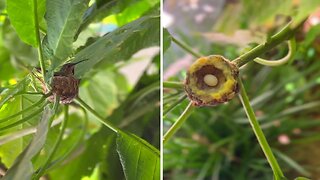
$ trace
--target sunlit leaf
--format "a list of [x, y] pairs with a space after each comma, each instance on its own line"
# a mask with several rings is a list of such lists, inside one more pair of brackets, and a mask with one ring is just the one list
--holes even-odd
[[84, 13], [88, 6], [88, 0], [47, 0], [47, 11], [45, 17], [47, 21], [47, 40], [45, 45], [50, 49], [52, 54], [56, 58], [52, 58], [53, 67], [58, 66], [62, 62], [69, 56], [71, 55], [72, 51], [72, 44], [74, 41], [74, 37], [82, 21], [83, 12]]
[[[14, 162], [15, 158], [22, 152], [23, 148], [23, 141], [20, 139], [18, 139], [5, 144], [4, 144], [0, 146], [0, 152], [1, 162], [7, 167], [11, 167]], [[12, 101], [9, 102], [3, 106], [4, 107], [0, 109], [0, 119], [2, 119], [11, 115], [12, 115], [21, 110], [21, 97], [17, 97]], [[18, 126], [11, 129], [10, 130], [10, 131], [15, 132], [16, 130], [21, 128], [21, 126]], [[17, 117], [10, 120], [14, 121], [17, 120], [21, 117]], [[3, 132], [1, 132], [1, 136], [3, 137]]]
[[76, 76], [81, 77], [87, 72], [95, 65], [99, 63], [100, 61], [105, 60], [105, 63], [110, 65], [120, 60], [126, 60], [130, 58], [134, 53], [141, 49], [152, 46], [159, 46], [160, 29], [160, 19], [158, 15], [156, 16], [146, 16], [127, 24], [124, 26], [112, 32], [105, 35], [89, 46], [81, 50], [75, 57], [76, 60], [88, 59], [89, 60], [79, 64], [76, 68]]
[[30, 79], [26, 78], [22, 80], [18, 83], [12, 88], [6, 90], [0, 94], [0, 110], [4, 104], [13, 97], [20, 92], [22, 92], [29, 81], [29, 80]]
[[[11, 59], [12, 58], [17, 59], [21, 61], [25, 64], [31, 65], [33, 66], [37, 64], [38, 62], [38, 55], [36, 49], [29, 45], [23, 42], [19, 37], [17, 33], [14, 29], [10, 23], [10, 22], [7, 18], [2, 25], [3, 33], [3, 46], [9, 51]], [[6, 63], [11, 63], [8, 59], [4, 59], [8, 62]]]
[[38, 123], [37, 131], [31, 142], [23, 152], [18, 156], [13, 165], [7, 172], [5, 176], [2, 178], [5, 180], [17, 179], [22, 180], [27, 180], [31, 179], [34, 169], [33, 171], [33, 166], [31, 161], [34, 156], [41, 150], [46, 140], [47, 135], [49, 128], [49, 120], [52, 116], [53, 114], [49, 106], [46, 106], [39, 124]]
[[[121, 26], [127, 23], [136, 19], [142, 15], [159, 2], [159, 0], [139, 0], [141, 1], [136, 1], [133, 5], [129, 6], [126, 5], [126, 8], [120, 13], [114, 14], [116, 15], [111, 15], [115, 20], [117, 22], [113, 22], [115, 23], [119, 26]], [[107, 19], [111, 17], [107, 17], [106, 19]]]
[[[39, 46], [37, 39], [37, 29], [39, 28], [35, 17], [37, 17], [41, 20], [44, 15], [45, 12], [43, 4], [44, 0], [9, 0], [11, 1], [7, 1], [7, 10], [11, 23], [15, 29], [21, 39], [26, 43], [35, 47]], [[37, 7], [37, 9], [34, 8]]]

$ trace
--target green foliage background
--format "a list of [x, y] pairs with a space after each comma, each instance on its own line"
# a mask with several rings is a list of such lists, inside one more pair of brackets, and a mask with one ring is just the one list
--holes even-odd
[[[316, 179], [320, 176], [318, 159], [320, 155], [317, 150], [319, 145], [319, 129], [320, 121], [319, 117], [320, 97], [319, 89], [320, 79], [319, 69], [320, 65], [319, 37], [320, 33], [319, 25], [315, 25], [306, 31], [301, 28], [296, 36], [298, 43], [297, 53], [293, 61], [285, 65], [271, 68], [252, 62], [241, 68], [240, 73], [258, 119], [270, 145], [286, 176], [290, 179], [300, 176]], [[164, 179], [241, 179], [268, 180], [273, 178], [272, 172], [253, 133], [238, 97], [227, 103], [213, 107], [197, 108], [178, 132], [164, 147]], [[167, 80], [183, 82], [186, 75], [185, 69], [181, 68], [185, 63], [193, 63], [186, 60], [191, 58], [179, 47], [171, 41], [170, 34], [184, 42], [203, 55], [219, 54], [231, 60], [250, 49], [283, 27], [289, 14], [297, 24], [303, 20], [320, 5], [318, 1], [301, 1], [300, 5], [295, 4], [291, 1], [258, 1], [245, 0], [233, 2], [225, 2], [219, 15], [216, 20], [204, 21], [209, 23], [199, 25], [194, 21], [189, 20], [196, 16], [189, 11], [190, 17], [178, 14], [182, 8], [178, 6], [175, 12], [172, 4], [168, 5], [167, 11], [176, 15], [174, 24], [168, 28], [169, 34], [165, 29], [163, 38], [166, 51], [164, 55], [164, 74], [179, 65], [179, 70]], [[172, 125], [187, 106], [190, 100], [185, 100], [164, 117], [164, 133]], [[184, 95], [184, 90], [164, 89], [164, 112]], [[287, 49], [284, 45], [280, 45], [262, 56], [267, 59], [277, 59], [286, 55]], [[238, 30], [244, 30], [250, 33], [251, 43], [244, 45], [236, 41], [226, 41], [238, 37], [233, 35]], [[214, 41], [207, 35], [214, 32], [225, 34], [225, 41]], [[290, 139], [289, 144], [280, 143], [279, 138], [284, 136]], [[186, 20], [183, 26], [177, 26], [178, 22]], [[208, 28], [203, 30], [203, 26]]]
[[[160, 31], [159, 1], [143, 0], [131, 1], [99, 0], [93, 1], [81, 0], [71, 1], [51, 0], [8, 1], [0, 0], [0, 7], [0, 94], [0, 120], [23, 110], [39, 101], [40, 97], [24, 93], [41, 89], [37, 80], [29, 74], [32, 68], [39, 65], [37, 50], [39, 46], [36, 36], [36, 30], [39, 29], [41, 33], [43, 55], [48, 72], [45, 78], [48, 83], [52, 75], [67, 61], [89, 60], [78, 65], [75, 70], [76, 77], [81, 78], [80, 92], [79, 96], [97, 112], [122, 130], [117, 135], [98, 122], [95, 117], [78, 106], [70, 106], [69, 113], [69, 120], [61, 142], [46, 172], [46, 176], [51, 179], [126, 179], [146, 179], [153, 178], [158, 179], [160, 175], [159, 137], [160, 133], [159, 105], [160, 97], [160, 58], [159, 54], [145, 58], [151, 59], [136, 83], [129, 83], [126, 76], [120, 72], [121, 68], [143, 59], [131, 58], [136, 53], [149, 47], [159, 47]], [[52, 150], [60, 131], [60, 123], [63, 118], [62, 105], [58, 110], [53, 122], [54, 126], [49, 129], [47, 133], [39, 131], [34, 137], [35, 128], [48, 126], [48, 121], [51, 116], [49, 110], [43, 111], [43, 103], [32, 110], [0, 124], [0, 128], [4, 127], [25, 117], [32, 115], [29, 120], [12, 128], [0, 131], [0, 168], [4, 172], [14, 164], [24, 165], [17, 168], [11, 168], [6, 178], [21, 177], [29, 180], [34, 172], [42, 167]], [[45, 137], [41, 142], [27, 146], [32, 140], [39, 140], [40, 136]], [[115, 30], [106, 33], [105, 27], [110, 31], [110, 26]], [[135, 163], [130, 165], [126, 164], [127, 160]], [[138, 161], [146, 157], [149, 161]], [[37, 1], [37, 10], [33, 5]], [[135, 146], [127, 147], [132, 142]], [[39, 18], [34, 18], [35, 12]], [[46, 109], [52, 109], [47, 104]], [[31, 166], [25, 166], [32, 161]], [[24, 151], [23, 155], [17, 156]], [[140, 158], [139, 153], [143, 154]]]

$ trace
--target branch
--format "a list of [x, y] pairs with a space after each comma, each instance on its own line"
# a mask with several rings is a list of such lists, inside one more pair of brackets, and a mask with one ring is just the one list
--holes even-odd
[[278, 45], [284, 41], [291, 39], [294, 36], [295, 32], [300, 26], [294, 27], [296, 28], [291, 28], [291, 22], [290, 22], [281, 30], [278, 33], [274, 35], [264, 43], [257, 46], [248, 52], [240, 56], [234, 60], [232, 61], [239, 67], [240, 67], [253, 60], [261, 55], [266, 52]]

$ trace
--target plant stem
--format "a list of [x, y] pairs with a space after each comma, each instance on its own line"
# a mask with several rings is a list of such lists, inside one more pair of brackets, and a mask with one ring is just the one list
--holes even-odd
[[43, 57], [42, 46], [40, 38], [39, 24], [38, 22], [37, 5], [37, 0], [33, 0], [34, 8], [33, 6], [34, 10], [34, 19], [36, 27], [36, 38], [38, 46], [37, 49], [38, 47], [38, 56], [41, 70], [43, 77], [45, 80], [46, 83], [46, 70], [44, 61]]
[[45, 172], [48, 167], [49, 164], [52, 160], [57, 150], [60, 145], [66, 128], [69, 117], [68, 110], [69, 105], [65, 105], [64, 108], [64, 119], [60, 127], [61, 127], [61, 129], [56, 142], [55, 143], [50, 154], [48, 158], [42, 167], [37, 174], [35, 179], [39, 179]]
[[286, 179], [285, 178], [281, 169], [276, 159], [273, 154], [271, 149], [264, 135], [263, 131], [262, 131], [254, 113], [253, 109], [250, 104], [248, 97], [242, 82], [240, 78], [239, 77], [240, 92], [239, 97], [242, 104], [244, 108], [253, 130], [260, 145], [274, 173], [275, 179], [276, 180]]
[[240, 67], [249, 62], [253, 60], [269, 50], [276, 46], [284, 41], [288, 40], [292, 37], [293, 37], [296, 30], [299, 26], [293, 29], [290, 27], [291, 23], [292, 22], [290, 22], [281, 30], [270, 38], [264, 43], [257, 46], [248, 52], [240, 56], [233, 61], [238, 67]]
[[294, 58], [296, 50], [296, 45], [295, 38], [291, 38], [288, 42], [288, 52], [286, 56], [280, 59], [276, 60], [267, 60], [259, 57], [254, 59], [254, 61], [260, 64], [267, 66], [279, 66], [284, 64], [290, 61]]
[[[31, 118], [44, 111], [43, 110], [42, 108], [41, 108], [37, 110], [31, 114], [25, 117], [20, 120], [6, 126], [0, 128], [0, 131], [4, 131], [3, 130], [11, 128], [16, 126], [25, 122]], [[43, 106], [43, 107], [48, 104], [49, 103], [45, 103]]]
[[17, 113], [5, 118], [0, 120], [0, 124], [9, 120], [22, 114], [37, 107], [39, 105], [47, 98], [43, 97], [39, 100], [39, 101], [25, 109]]
[[93, 115], [97, 117], [100, 122], [116, 133], [118, 132], [118, 128], [116, 127], [111, 123], [107, 121], [93, 109], [80, 98], [78, 96], [76, 99], [78, 103], [82, 106], [87, 110], [90, 111]]
[[179, 89], [183, 89], [184, 88], [184, 84], [180, 82], [166, 81], [163, 82], [163, 87], [166, 88]]
[[[88, 124], [88, 118], [86, 110], [83, 107], [79, 106], [83, 112], [85, 117], [83, 123], [83, 129], [78, 139], [74, 141], [75, 143], [69, 148], [67, 152], [66, 152], [58, 158], [56, 160], [52, 161], [51, 162], [47, 169], [47, 170], [55, 168], [58, 164], [59, 166], [59, 162], [63, 161], [73, 152], [75, 148], [79, 146], [82, 142], [81, 140], [83, 140], [85, 136], [87, 128], [86, 130], [86, 128]], [[67, 164], [67, 159], [66, 162]]]
[[187, 95], [184, 95], [182, 96], [171, 104], [167, 109], [163, 111], [163, 116], [167, 116], [165, 115], [169, 112], [178, 105], [184, 100], [187, 98]]
[[40, 95], [44, 96], [46, 94], [39, 92], [23, 92], [18, 95]]
[[192, 113], [194, 108], [195, 108], [192, 103], [193, 102], [190, 102], [184, 111], [177, 120], [170, 128], [164, 136], [163, 139], [163, 144], [164, 144], [175, 134], [178, 129], [180, 129], [180, 128], [185, 121], [191, 114]]
[[193, 49], [184, 43], [180, 41], [172, 36], [171, 37], [173, 42], [175, 43], [187, 52], [191, 54], [195, 57], [198, 58], [202, 57], [203, 55], [200, 54], [192, 50]]

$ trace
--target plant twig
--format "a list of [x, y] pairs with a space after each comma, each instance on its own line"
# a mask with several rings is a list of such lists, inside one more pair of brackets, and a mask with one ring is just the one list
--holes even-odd
[[173, 42], [175, 43], [187, 52], [193, 55], [194, 57], [199, 58], [203, 56], [204, 55], [200, 55], [202, 54], [196, 52], [192, 50], [193, 49], [184, 43], [180, 41], [172, 36], [171, 37]]
[[34, 19], [36, 27], [36, 38], [38, 46], [37, 49], [38, 47], [38, 56], [41, 69], [41, 74], [42, 72], [43, 77], [45, 80], [46, 82], [46, 70], [44, 60], [42, 49], [42, 46], [40, 36], [38, 17], [37, 10], [37, 0], [33, 0], [34, 8], [33, 6], [34, 10]]
[[164, 81], [163, 83], [163, 87], [166, 88], [179, 89], [183, 89], [184, 85], [183, 83], [179, 82], [168, 81]]
[[98, 118], [99, 122], [100, 122], [116, 133], [118, 132], [118, 128], [116, 127], [112, 124], [106, 120], [87, 104], [80, 98], [78, 97], [77, 96], [76, 101], [87, 110], [91, 112], [92, 114]]
[[39, 101], [25, 109], [17, 113], [3, 119], [0, 119], [0, 124], [9, 120], [20, 115], [25, 113], [26, 112], [35, 108], [43, 102], [46, 98], [44, 97], [42, 97]]
[[240, 56], [233, 61], [238, 67], [240, 67], [249, 62], [253, 60], [269, 50], [278, 45], [284, 41], [288, 40], [293, 37], [295, 32], [299, 26], [298, 26], [293, 29], [291, 27], [291, 22], [289, 22], [284, 28], [270, 38], [264, 43], [257, 46], [248, 52]]
[[[1, 131], [14, 127], [27, 121], [31, 118], [37, 115], [38, 114], [39, 114], [44, 110], [41, 108], [37, 110], [31, 114], [25, 117], [20, 120], [6, 126], [0, 128], [0, 132]], [[45, 103], [44, 106], [47, 104], [49, 103]]]
[[288, 42], [288, 52], [286, 56], [280, 59], [276, 60], [268, 60], [261, 58], [257, 57], [259, 58], [254, 59], [254, 61], [260, 64], [268, 66], [279, 66], [284, 64], [288, 62], [292, 59], [294, 58], [296, 50], [296, 45], [295, 38], [291, 38]]
[[239, 97], [242, 104], [249, 120], [253, 130], [260, 145], [273, 171], [275, 178], [275, 180], [280, 180], [285, 179], [285, 178], [281, 169], [275, 157], [274, 156], [272, 151], [264, 135], [263, 131], [262, 131], [254, 113], [253, 109], [250, 104], [248, 97], [242, 82], [240, 78], [239, 77], [240, 92]]
[[184, 111], [174, 124], [173, 124], [164, 136], [163, 138], [163, 142], [164, 144], [175, 134], [178, 129], [180, 129], [180, 128], [185, 121], [191, 114], [192, 113], [194, 108], [195, 108], [192, 103], [193, 102], [190, 102]]
[[167, 109], [163, 111], [163, 116], [166, 116], [166, 114], [176, 107], [178, 105], [184, 100], [187, 98], [187, 95], [184, 95], [182, 96], [171, 104], [168, 108], [165, 108]]
[[52, 160], [57, 150], [61, 143], [63, 136], [64, 135], [67, 124], [69, 118], [68, 109], [69, 106], [67, 104], [64, 108], [64, 119], [60, 127], [61, 127], [60, 132], [56, 141], [48, 158], [42, 167], [37, 174], [35, 178], [35, 179], [39, 179], [45, 172], [48, 167], [49, 164]]
[[[4, 135], [0, 137], [0, 146], [14, 140], [18, 139], [27, 135], [33, 134], [36, 133], [36, 126], [33, 126], [31, 127], [19, 130], [15, 130], [15, 131], [9, 134]], [[62, 121], [61, 117], [60, 119], [54, 120], [52, 124], [51, 123], [51, 127], [53, 127], [61, 123]]]
[[87, 129], [88, 122], [88, 118], [86, 110], [83, 107], [79, 106], [79, 108], [83, 111], [84, 115], [83, 127], [82, 131], [77, 140], [75, 140], [75, 143], [61, 156], [55, 160], [53, 162], [52, 160], [49, 166], [48, 164], [47, 171], [48, 171], [53, 168], [55, 168], [58, 164], [59, 166], [59, 162], [66, 160], [66, 164], [68, 160], [65, 158], [68, 157], [73, 151], [74, 153], [75, 148], [79, 146], [81, 144], [81, 140], [83, 140], [85, 136]]

